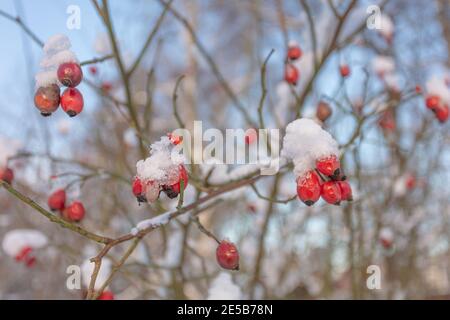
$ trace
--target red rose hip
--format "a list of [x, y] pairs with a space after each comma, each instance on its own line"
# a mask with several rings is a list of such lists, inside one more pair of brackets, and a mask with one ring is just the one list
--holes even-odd
[[59, 189], [52, 193], [48, 199], [48, 204], [49, 208], [53, 211], [60, 211], [64, 210], [65, 206], [66, 198], [66, 193], [64, 189]]
[[9, 184], [11, 184], [14, 178], [14, 174], [13, 170], [7, 167], [3, 167], [2, 169], [0, 166], [0, 180], [1, 180]]
[[85, 214], [85, 209], [82, 203], [78, 201], [75, 201], [64, 210], [63, 214], [66, 219], [70, 221], [77, 222], [81, 221], [84, 218]]
[[288, 59], [292, 60], [296, 60], [300, 58], [302, 55], [302, 51], [298, 44], [294, 42], [293, 42], [289, 44], [287, 54]]
[[67, 88], [63, 93], [61, 97], [61, 105], [64, 111], [71, 117], [73, 117], [80, 113], [83, 109], [84, 104], [83, 97], [79, 90], [75, 88]]
[[233, 243], [226, 240], [222, 240], [216, 250], [216, 255], [217, 261], [220, 266], [225, 269], [232, 270], [239, 270], [239, 255], [238, 251], [236, 247]]
[[320, 181], [318, 175], [313, 171], [309, 171], [304, 176], [297, 178], [297, 194], [300, 200], [308, 206], [313, 205], [320, 197], [321, 190]]
[[68, 87], [76, 87], [81, 81], [83, 77], [83, 73], [81, 68], [79, 64], [72, 62], [67, 62], [69, 63], [64, 63], [59, 66], [57, 72], [57, 77], [61, 84]]
[[341, 194], [341, 200], [350, 201], [352, 201], [353, 200], [352, 191], [350, 184], [346, 181], [338, 181], [336, 182], [339, 187]]
[[330, 156], [323, 157], [317, 160], [316, 163], [317, 170], [321, 173], [327, 176], [334, 177], [338, 177], [340, 173], [340, 164], [339, 160], [336, 155], [328, 155]]
[[290, 64], [286, 64], [285, 69], [285, 81], [289, 83], [289, 84], [296, 85], [299, 77], [299, 73], [297, 68], [294, 65]]
[[325, 182], [322, 186], [321, 193], [322, 198], [328, 203], [336, 205], [339, 205], [341, 200], [342, 194], [341, 196], [341, 191], [337, 183], [333, 181], [327, 181], [329, 182]]
[[345, 65], [341, 65], [339, 69], [340, 71], [341, 76], [344, 78], [349, 76], [350, 74], [350, 69], [348, 65], [344, 64]]
[[49, 116], [58, 109], [60, 102], [60, 90], [57, 84], [53, 84], [48, 86], [43, 87], [39, 87], [35, 94], [34, 99], [35, 106], [38, 108], [43, 116]]

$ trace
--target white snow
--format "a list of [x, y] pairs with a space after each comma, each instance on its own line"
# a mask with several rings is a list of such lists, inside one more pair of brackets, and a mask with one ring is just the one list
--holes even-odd
[[[111, 271], [112, 267], [112, 261], [105, 257], [102, 260], [101, 266], [98, 273], [94, 289], [96, 290], [100, 289], [103, 284], [107, 279]], [[81, 266], [81, 270], [83, 285], [88, 288], [91, 280], [91, 276], [94, 270], [95, 264], [88, 259], [83, 262]]]
[[221, 272], [213, 281], [208, 291], [208, 300], [238, 300], [242, 298], [242, 293], [240, 287], [233, 283], [232, 278], [230, 274], [225, 272]]
[[156, 227], [161, 226], [167, 224], [170, 220], [171, 212], [167, 212], [167, 213], [162, 214], [152, 218], [144, 220], [138, 223], [135, 228], [132, 229], [131, 234], [136, 235], [139, 231], [153, 227]]
[[339, 156], [338, 145], [334, 138], [326, 131], [321, 128], [316, 122], [310, 119], [301, 118], [294, 121], [289, 124], [286, 129], [286, 133], [283, 140], [283, 147], [281, 151], [281, 156], [293, 162], [294, 166], [294, 174], [298, 177], [315, 168], [315, 161], [320, 158], [331, 155]]
[[450, 89], [447, 85], [445, 76], [441, 76], [441, 77], [435, 75], [431, 79], [427, 81], [426, 85], [427, 93], [430, 95], [435, 95], [440, 97], [440, 98], [445, 104], [450, 105]]
[[136, 165], [137, 169], [137, 176], [142, 180], [156, 181], [161, 185], [165, 184], [169, 185], [173, 184], [178, 177], [179, 171], [179, 165], [185, 163], [185, 157], [177, 152], [172, 152], [173, 149], [173, 145], [167, 136], [163, 136], [161, 139], [150, 146], [150, 156], [144, 160], [138, 161]]
[[394, 238], [394, 234], [391, 228], [387, 227], [383, 227], [380, 231], [379, 235], [381, 240], [382, 239], [388, 241], [392, 241]]
[[43, 47], [44, 55], [41, 60], [40, 63], [41, 70], [35, 75], [36, 84], [36, 88], [47, 86], [52, 84], [56, 84], [60, 86], [60, 84], [57, 78], [57, 69], [60, 64], [68, 62], [78, 62], [76, 55], [70, 50], [71, 44], [69, 38], [62, 34], [56, 34], [47, 40]]
[[65, 35], [61, 34], [57, 34], [52, 36], [48, 39], [44, 45], [43, 50], [45, 54], [47, 54], [51, 55], [57, 52], [65, 50], [70, 49], [71, 45], [70, 40]]
[[2, 246], [3, 250], [10, 256], [15, 257], [23, 248], [28, 246], [34, 249], [38, 249], [43, 247], [47, 245], [48, 241], [47, 236], [41, 232], [37, 230], [29, 229], [14, 229], [6, 233], [3, 239]]

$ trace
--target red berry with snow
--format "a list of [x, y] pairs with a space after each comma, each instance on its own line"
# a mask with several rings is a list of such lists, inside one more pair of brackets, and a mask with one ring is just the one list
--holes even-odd
[[18, 261], [24, 261], [28, 255], [30, 255], [32, 251], [32, 248], [30, 246], [26, 246], [21, 249], [20, 250], [15, 257], [15, 260]]
[[339, 66], [340, 73], [343, 78], [348, 77], [350, 74], [350, 69], [348, 65], [346, 64]]
[[97, 299], [98, 300], [113, 300], [115, 299], [114, 294], [110, 291], [103, 291], [99, 296]]
[[335, 181], [329, 181], [322, 184], [321, 193], [322, 198], [328, 203], [336, 205], [339, 205], [341, 200], [342, 200], [342, 196], [341, 191], [338, 185]]
[[64, 211], [63, 214], [66, 219], [70, 221], [77, 222], [81, 221], [84, 217], [85, 215], [85, 209], [82, 203], [78, 201], [75, 201], [67, 207]]
[[140, 202], [145, 202], [147, 201], [145, 195], [143, 186], [142, 182], [139, 177], [135, 177], [132, 184], [132, 191], [133, 193], [136, 197], [139, 203]]
[[317, 174], [313, 171], [308, 171], [305, 175], [297, 179], [297, 194], [300, 200], [309, 206], [313, 205], [320, 197], [321, 189], [320, 183], [320, 179]]
[[39, 87], [35, 94], [34, 99], [35, 106], [38, 108], [43, 116], [49, 116], [58, 109], [60, 102], [60, 90], [57, 84], [53, 84], [45, 87]]
[[439, 122], [444, 123], [448, 120], [449, 116], [449, 107], [446, 105], [439, 105], [438, 107], [434, 109], [436, 117], [439, 121]]
[[14, 179], [14, 174], [13, 170], [7, 167], [2, 167], [4, 168], [0, 168], [0, 180], [7, 182], [5, 183], [11, 184]]
[[183, 138], [184, 137], [180, 136], [170, 133], [167, 134], [167, 135], [170, 140], [172, 144], [177, 145], [181, 143], [182, 143], [183, 139]]
[[236, 247], [233, 243], [226, 240], [222, 240], [216, 250], [216, 255], [217, 261], [222, 268], [230, 270], [239, 270], [239, 255], [238, 251]]
[[83, 97], [81, 93], [78, 89], [74, 88], [67, 88], [63, 93], [61, 97], [61, 105], [64, 111], [71, 117], [73, 117], [80, 113], [83, 109], [84, 104]]
[[67, 87], [75, 87], [81, 83], [83, 77], [83, 73], [81, 68], [79, 64], [72, 62], [66, 62], [68, 63], [63, 63], [58, 67], [57, 74], [58, 79], [60, 83]]
[[316, 161], [316, 167], [319, 172], [327, 176], [334, 177], [338, 177], [340, 174], [340, 162], [336, 155], [328, 155], [330, 156], [323, 157], [317, 160]]
[[302, 55], [302, 51], [300, 47], [296, 44], [292, 44], [288, 46], [287, 58], [291, 60], [295, 60], [299, 59]]
[[439, 106], [440, 100], [439, 96], [433, 95], [426, 97], [426, 107], [429, 109], [433, 110]]
[[341, 194], [341, 200], [348, 201], [352, 201], [353, 199], [352, 193], [352, 189], [350, 185], [347, 181], [338, 181], [336, 182], [340, 190]]
[[293, 65], [288, 63], [285, 67], [285, 81], [289, 83], [289, 84], [296, 85], [299, 78], [299, 72], [297, 68]]
[[59, 189], [52, 193], [48, 199], [48, 204], [49, 208], [53, 211], [60, 211], [64, 210], [65, 206], [66, 198], [66, 193], [64, 189]]
[[188, 185], [188, 174], [184, 166], [184, 165], [181, 164], [179, 167], [179, 180], [176, 184], [172, 185], [173, 190], [178, 193], [180, 192], [181, 188], [181, 181], [183, 181], [184, 187], [183, 191], [184, 190], [185, 190]]

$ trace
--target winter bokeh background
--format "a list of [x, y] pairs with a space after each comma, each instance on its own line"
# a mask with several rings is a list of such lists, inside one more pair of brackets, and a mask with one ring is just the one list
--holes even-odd
[[[279, 299], [370, 299], [446, 298], [450, 297], [449, 123], [440, 123], [424, 103], [429, 94], [439, 95], [444, 103], [449, 104], [450, 4], [446, 1], [330, 1], [341, 14], [350, 5], [353, 8], [340, 24], [328, 1], [267, 0], [263, 1], [174, 1], [172, 5], [187, 21], [186, 25], [169, 11], [128, 84], [143, 130], [146, 147], [180, 126], [173, 112], [173, 92], [179, 75], [184, 75], [177, 102], [183, 122], [191, 129], [195, 120], [202, 120], [204, 128], [250, 128], [212, 66], [210, 58], [254, 121], [258, 121], [258, 106], [261, 95], [261, 67], [270, 50], [275, 49], [266, 66], [267, 94], [263, 110], [266, 127], [283, 129], [296, 118], [296, 107], [300, 105], [300, 116], [315, 119], [318, 101], [327, 101], [334, 112], [321, 126], [335, 137], [343, 154], [342, 163], [354, 193], [354, 202], [333, 207], [321, 200], [310, 208], [297, 199], [284, 203], [269, 201], [289, 199], [297, 193], [292, 166], [277, 175], [259, 180], [256, 184], [259, 195], [250, 185], [219, 197], [221, 202], [198, 215], [203, 225], [220, 239], [228, 238], [240, 248], [240, 271], [223, 271], [215, 261], [216, 242], [201, 232], [189, 215], [181, 216], [145, 237], [107, 288], [118, 299], [274, 298]], [[18, 24], [0, 15], [0, 37], [4, 44], [0, 53], [0, 167], [7, 164], [15, 171], [14, 187], [44, 206], [51, 191], [65, 186], [69, 198], [83, 200], [87, 215], [80, 225], [88, 230], [114, 238], [129, 232], [140, 221], [175, 209], [177, 201], [162, 196], [157, 203], [139, 206], [131, 192], [131, 182], [142, 154], [135, 131], [123, 115], [127, 110], [113, 102], [128, 100], [115, 59], [83, 66], [85, 79], [78, 88], [84, 94], [85, 110], [73, 119], [60, 110], [44, 119], [34, 106], [35, 78], [43, 52]], [[46, 243], [35, 248], [36, 261], [31, 268], [16, 261], [3, 246], [0, 252], [0, 299], [84, 299], [93, 265], [85, 262], [99, 253], [101, 246], [50, 221], [6, 192], [0, 189], [0, 240], [13, 229], [37, 229], [47, 237]], [[0, 10], [23, 21], [43, 42], [55, 34], [67, 35], [80, 62], [102, 57], [113, 52], [107, 31], [91, 1], [7, 0], [0, 3]], [[110, 12], [125, 69], [131, 67], [162, 11], [161, 1], [143, 0], [123, 1], [109, 0]], [[210, 190], [246, 172], [237, 166], [208, 165], [188, 167], [192, 176], [184, 200], [188, 205]], [[296, 63], [301, 76], [297, 86], [289, 86], [283, 79], [287, 43], [295, 39], [304, 53]], [[381, 6], [385, 27], [379, 30], [366, 28], [367, 8], [373, 4]], [[79, 290], [67, 289], [67, 266], [80, 265], [83, 279]], [[121, 258], [127, 246], [116, 246], [109, 253], [99, 278], [106, 280], [110, 266]], [[381, 289], [369, 290], [366, 284], [370, 264], [381, 267]], [[80, 7], [81, 24], [79, 29], [67, 29], [68, 6]], [[343, 80], [338, 71], [341, 64], [350, 65], [351, 76]], [[387, 109], [395, 128], [382, 124]], [[309, 35], [313, 24], [316, 37]]]

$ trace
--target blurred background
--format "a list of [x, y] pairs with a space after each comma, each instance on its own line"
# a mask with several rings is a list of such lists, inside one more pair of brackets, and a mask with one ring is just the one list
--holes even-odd
[[[353, 189], [354, 201], [333, 207], [322, 200], [309, 208], [295, 198], [296, 184], [291, 168], [256, 182], [257, 192], [249, 186], [220, 197], [221, 201], [198, 215], [202, 225], [220, 239], [228, 238], [237, 245], [240, 255], [240, 271], [230, 272], [229, 284], [238, 288], [235, 298], [282, 299], [407, 299], [450, 298], [450, 213], [449, 206], [450, 156], [449, 123], [440, 123], [426, 105], [426, 98], [437, 90], [443, 102], [449, 104], [450, 1], [408, 1], [212, 0], [173, 1], [159, 24], [165, 6], [162, 0], [107, 1], [114, 30], [113, 41], [93, 1], [5, 0], [0, 5], [0, 123], [0, 166], [14, 169], [13, 187], [45, 207], [49, 194], [59, 188], [65, 188], [69, 199], [83, 201], [87, 216], [79, 223], [83, 228], [112, 238], [128, 233], [139, 221], [175, 209], [177, 202], [162, 195], [157, 203], [139, 205], [130, 190], [136, 162], [147, 156], [148, 145], [180, 126], [173, 112], [173, 95], [178, 78], [185, 75], [179, 87], [177, 105], [182, 122], [191, 130], [194, 120], [203, 120], [203, 128], [252, 128], [257, 121], [261, 93], [261, 70], [266, 57], [274, 50], [265, 68], [267, 95], [262, 113], [267, 127], [283, 129], [298, 116], [316, 119], [318, 102], [326, 102], [333, 112], [319, 123], [338, 140], [342, 154], [342, 165]], [[215, 261], [216, 242], [201, 231], [191, 215], [183, 215], [145, 237], [108, 286], [116, 299], [207, 299], [223, 271]], [[80, 290], [67, 289], [67, 266], [79, 265], [102, 250], [100, 245], [52, 222], [4, 190], [0, 191], [0, 239], [14, 229], [37, 229], [47, 236], [49, 244], [35, 251], [36, 263], [30, 269], [0, 249], [0, 299], [83, 299], [86, 294], [86, 273]], [[43, 42], [57, 33], [68, 37], [80, 62], [114, 55], [102, 62], [83, 64], [84, 79], [78, 88], [84, 96], [84, 112], [71, 119], [61, 110], [45, 119], [34, 106], [35, 78], [44, 51], [16, 21], [16, 17]], [[188, 166], [191, 177], [184, 200], [187, 205], [220, 185], [208, 181], [210, 167]], [[304, 54], [294, 63], [301, 75], [297, 85], [288, 85], [284, 79], [287, 46], [295, 40]], [[383, 22], [382, 29], [367, 28], [368, 6], [379, 6]], [[366, 282], [370, 264], [381, 269], [381, 289], [369, 289]], [[73, 6], [80, 9], [80, 27], [71, 30], [67, 24]], [[128, 247], [120, 244], [110, 251], [107, 258], [116, 263]], [[140, 132], [130, 123], [129, 106], [134, 108]], [[134, 69], [130, 77], [124, 80], [117, 56], [126, 70]], [[342, 78], [338, 68], [348, 64], [351, 76]], [[153, 29], [154, 33], [147, 50], [141, 51]], [[142, 51], [142, 61], [134, 64]], [[230, 173], [237, 166], [227, 166]]]

